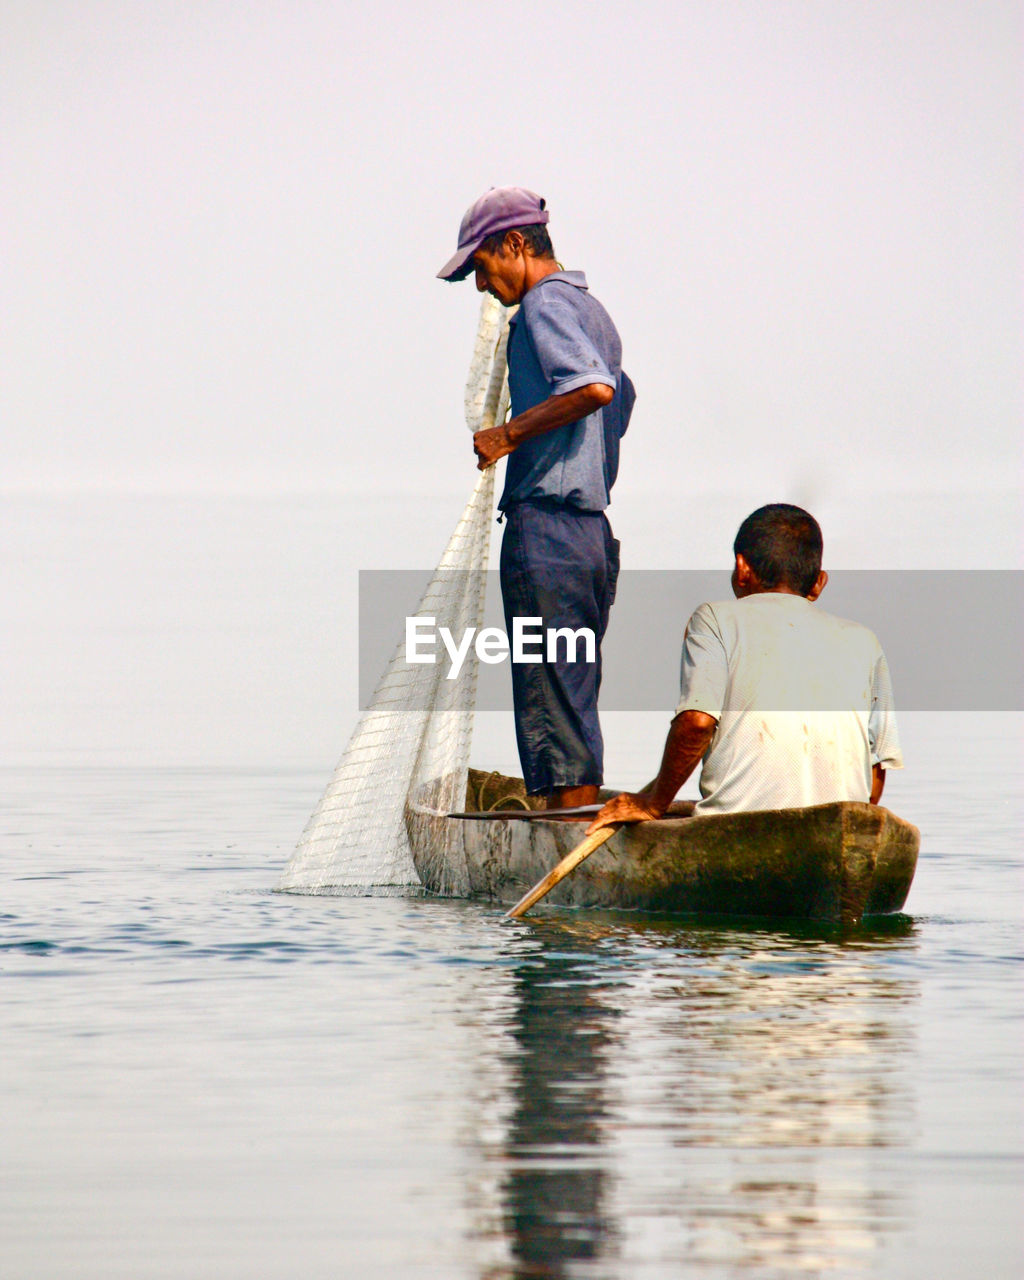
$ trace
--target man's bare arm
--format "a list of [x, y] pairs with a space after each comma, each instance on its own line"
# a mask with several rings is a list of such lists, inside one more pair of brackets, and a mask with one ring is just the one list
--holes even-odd
[[879, 764], [874, 764], [872, 770], [872, 784], [869, 803], [877, 805], [879, 804], [884, 788], [886, 777], [886, 770]]
[[603, 383], [593, 383], [563, 394], [555, 394], [504, 424], [474, 434], [474, 449], [478, 458], [478, 469], [483, 470], [514, 450], [524, 441], [585, 417], [611, 402], [615, 389]]
[[700, 711], [688, 710], [682, 712], [673, 719], [667, 736], [660, 770], [654, 781], [639, 794], [625, 793], [608, 802], [587, 829], [587, 834], [616, 822], [635, 822], [659, 818], [663, 815], [710, 745], [717, 723], [714, 717]]

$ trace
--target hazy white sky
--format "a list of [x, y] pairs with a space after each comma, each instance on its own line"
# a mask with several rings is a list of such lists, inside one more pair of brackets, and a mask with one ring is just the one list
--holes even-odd
[[1010, 489], [1019, 477], [1021, 292], [1020, 185], [1021, 4], [1011, 0], [687, 0], [677, 3], [371, 3], [0, 0], [3, 250], [0, 390], [6, 490], [90, 487], [222, 490], [397, 488], [468, 494], [473, 466], [460, 401], [478, 304], [471, 286], [436, 282], [465, 206], [490, 184], [525, 183], [549, 198], [556, 251], [568, 267], [582, 267], [617, 321], [640, 396], [619, 487], [763, 490], [767, 499], [905, 488]]

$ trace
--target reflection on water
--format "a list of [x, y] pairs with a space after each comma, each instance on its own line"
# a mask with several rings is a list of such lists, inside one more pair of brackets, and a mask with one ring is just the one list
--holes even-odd
[[591, 1158], [603, 1145], [608, 1120], [607, 1081], [609, 1051], [615, 1040], [619, 1008], [613, 997], [616, 980], [587, 971], [586, 953], [561, 951], [564, 940], [556, 936], [514, 971], [515, 1015], [509, 1030], [516, 1047], [510, 1056], [512, 1108], [504, 1150], [505, 1170], [501, 1187], [503, 1215], [518, 1274], [561, 1276], [568, 1261], [599, 1257], [613, 1229], [605, 1205], [608, 1172]]
[[914, 1124], [910, 1075], [914, 1036], [911, 1014], [919, 992], [906, 964], [916, 950], [914, 925], [905, 917], [886, 923], [885, 931], [846, 933], [704, 927], [548, 918], [509, 939], [509, 989], [482, 1014], [493, 1058], [488, 1098], [478, 1098], [486, 1162], [496, 1170], [492, 1207], [481, 1203], [485, 1233], [504, 1247], [484, 1273], [489, 1279], [642, 1273], [644, 1268], [678, 1260], [707, 1274], [802, 1275], [857, 1271], [876, 1259], [887, 1232], [902, 1222], [904, 1189], [872, 1171], [870, 1149], [908, 1145]]

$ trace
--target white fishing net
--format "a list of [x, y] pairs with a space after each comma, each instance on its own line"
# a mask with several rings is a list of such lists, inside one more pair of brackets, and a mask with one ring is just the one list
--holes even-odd
[[[463, 824], [445, 820], [444, 814], [464, 808], [477, 682], [477, 660], [472, 645], [456, 678], [449, 680], [447, 663], [406, 663], [404, 617], [399, 621], [401, 640], [279, 882], [279, 890], [313, 893], [346, 887], [397, 886], [420, 884], [407, 835], [407, 811], [413, 801], [419, 853], [432, 861], [442, 891], [458, 894], [466, 888], [465, 859], [461, 844]], [[482, 623], [494, 493], [494, 466], [481, 475], [415, 613], [458, 636]], [[467, 425], [474, 431], [503, 422], [508, 404], [505, 356], [509, 313], [489, 295], [484, 299], [465, 397]]]

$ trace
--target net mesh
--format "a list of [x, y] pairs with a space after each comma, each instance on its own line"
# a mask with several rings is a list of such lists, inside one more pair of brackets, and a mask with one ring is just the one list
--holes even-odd
[[[464, 808], [477, 681], [477, 660], [472, 645], [457, 677], [449, 681], [447, 664], [407, 664], [404, 633], [284, 871], [278, 887], [285, 891], [313, 893], [348, 887], [402, 886], [419, 884], [407, 830], [407, 816], [415, 826], [417, 850], [433, 864], [431, 881], [450, 894], [464, 893], [468, 885], [462, 841], [463, 823], [445, 821], [445, 813]], [[415, 613], [458, 635], [482, 622], [494, 495], [494, 466], [482, 472]], [[505, 352], [509, 314], [490, 296], [484, 298], [466, 389], [466, 422], [473, 432], [503, 421], [508, 404]]]

